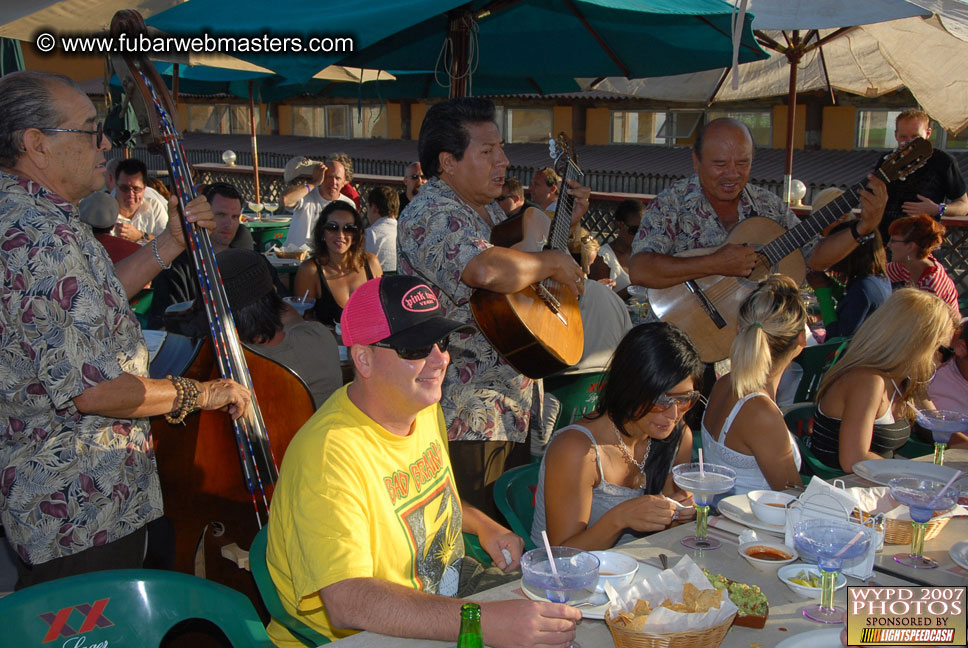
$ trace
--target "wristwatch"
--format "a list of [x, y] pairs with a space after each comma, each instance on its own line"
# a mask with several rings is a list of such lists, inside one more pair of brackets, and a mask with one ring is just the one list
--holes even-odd
[[940, 203], [939, 204], [938, 213], [938, 217], [943, 217], [946, 211], [947, 205], [947, 204], [943, 202], [942, 202]]
[[875, 233], [872, 231], [866, 234], [860, 234], [858, 231], [860, 221], [855, 220], [850, 223], [850, 231], [852, 236], [857, 244], [861, 245], [874, 239]]

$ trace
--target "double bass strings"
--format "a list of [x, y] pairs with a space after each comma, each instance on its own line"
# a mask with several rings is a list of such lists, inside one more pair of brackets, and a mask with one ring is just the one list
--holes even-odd
[[[265, 429], [265, 425], [252, 386], [251, 378], [235, 328], [230, 309], [219, 279], [217, 265], [208, 231], [183, 220], [199, 280], [200, 293], [209, 323], [216, 358], [221, 375], [235, 380], [248, 387], [252, 395], [252, 412], [254, 421], [242, 416], [233, 422], [243, 475], [248, 490], [252, 496], [258, 527], [263, 526], [256, 494], [257, 483], [264, 509], [268, 514], [268, 501], [262, 477], [263, 469], [268, 479], [274, 482], [277, 477], [277, 469]], [[183, 213], [186, 205], [197, 195], [185, 160], [184, 151], [176, 129], [156, 93], [153, 85], [143, 72], [138, 71], [150, 94], [161, 124], [165, 151], [174, 185]]]

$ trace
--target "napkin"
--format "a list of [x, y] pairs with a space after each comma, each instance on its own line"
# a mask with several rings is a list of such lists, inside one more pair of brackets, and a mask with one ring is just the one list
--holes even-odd
[[630, 612], [639, 600], [647, 600], [653, 609], [644, 626], [643, 632], [656, 633], [670, 633], [706, 629], [721, 624], [739, 610], [729, 599], [726, 591], [722, 590], [722, 602], [718, 610], [713, 608], [704, 613], [680, 613], [660, 606], [667, 599], [671, 599], [674, 603], [683, 601], [683, 586], [687, 581], [701, 590], [714, 589], [707, 577], [687, 554], [672, 568], [634, 582], [620, 591], [607, 582], [604, 589], [609, 598], [608, 611], [612, 617], [623, 611]]
[[731, 534], [739, 536], [743, 531], [747, 529], [745, 526], [722, 517], [718, 516], [709, 518], [708, 525]]

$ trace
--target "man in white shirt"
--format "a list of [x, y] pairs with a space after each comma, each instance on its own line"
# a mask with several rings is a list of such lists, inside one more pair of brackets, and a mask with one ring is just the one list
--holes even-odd
[[[347, 181], [345, 169], [342, 163], [331, 159], [329, 165], [319, 162], [312, 166], [312, 175], [306, 183], [293, 185], [283, 193], [282, 200], [284, 206], [294, 210], [284, 247], [293, 246], [297, 247], [309, 243], [312, 230], [323, 208], [334, 200], [343, 200], [355, 210], [355, 205], [351, 199], [340, 193]], [[313, 164], [311, 160], [303, 158], [298, 160], [294, 167], [298, 170]], [[287, 164], [287, 176], [292, 163]]]
[[561, 177], [549, 166], [538, 171], [534, 176], [529, 187], [531, 200], [539, 206], [542, 210], [553, 213], [556, 207], [558, 197], [559, 186], [561, 182]]
[[115, 172], [116, 187], [115, 196], [119, 206], [119, 216], [115, 231], [116, 235], [126, 240], [143, 244], [150, 241], [166, 229], [168, 221], [167, 202], [152, 189], [150, 198], [146, 184], [148, 174], [146, 166], [142, 161], [130, 158], [118, 162]]
[[387, 186], [379, 186], [370, 191], [367, 197], [368, 203], [367, 215], [372, 225], [366, 229], [364, 244], [366, 252], [376, 255], [384, 273], [391, 272], [396, 272], [397, 262], [397, 221], [399, 206], [399, 198], [397, 193]]

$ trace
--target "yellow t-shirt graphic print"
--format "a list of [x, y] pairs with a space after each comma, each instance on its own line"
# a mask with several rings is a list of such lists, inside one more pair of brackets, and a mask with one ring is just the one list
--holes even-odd
[[[318, 592], [329, 585], [350, 578], [374, 577], [433, 593], [455, 595], [460, 562], [464, 554], [460, 505], [446, 448], [446, 429], [439, 405], [426, 408], [417, 415], [412, 434], [406, 437], [395, 436], [360, 411], [348, 398], [345, 387], [334, 393], [292, 440], [284, 458], [271, 506], [267, 556], [270, 572], [284, 606], [293, 615], [333, 640], [350, 635], [354, 631], [332, 627]], [[282, 626], [273, 621], [267, 630], [275, 643], [282, 646], [300, 646]]]

